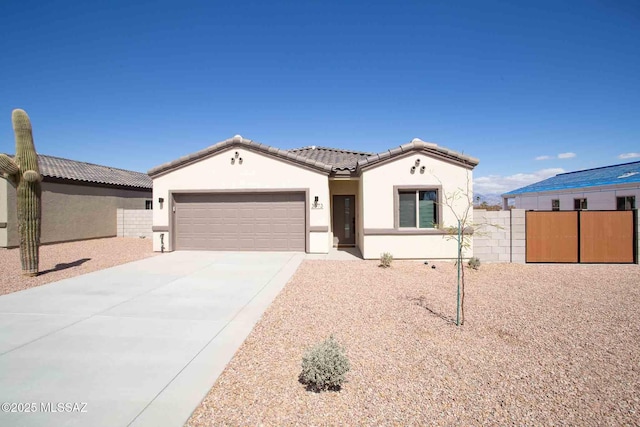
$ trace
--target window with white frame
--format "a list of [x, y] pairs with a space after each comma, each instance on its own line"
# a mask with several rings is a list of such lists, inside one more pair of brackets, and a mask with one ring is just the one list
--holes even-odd
[[617, 197], [617, 210], [631, 210], [635, 209], [635, 196], [625, 196], [621, 197]]
[[560, 200], [558, 199], [552, 199], [551, 202], [552, 211], [559, 211], [560, 209]]
[[398, 191], [398, 226], [401, 228], [433, 228], [439, 222], [437, 205], [438, 199], [438, 190], [434, 189], [416, 190], [401, 190]]

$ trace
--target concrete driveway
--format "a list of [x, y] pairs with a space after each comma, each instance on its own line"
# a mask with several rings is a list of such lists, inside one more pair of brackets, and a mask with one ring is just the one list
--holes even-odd
[[203, 398], [265, 310], [304, 259], [304, 253], [175, 252], [169, 253], [0, 297], [0, 425], [13, 426], [182, 426]]

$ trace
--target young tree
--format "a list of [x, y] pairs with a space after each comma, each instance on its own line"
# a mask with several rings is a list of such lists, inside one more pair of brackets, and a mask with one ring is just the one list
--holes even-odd
[[[442, 223], [441, 228], [447, 231], [446, 239], [456, 241], [457, 245], [457, 258], [456, 262], [458, 277], [458, 291], [456, 325], [464, 325], [465, 274], [465, 270], [462, 263], [466, 251], [472, 247], [473, 239], [473, 234], [478, 235], [483, 232], [479, 230], [484, 226], [489, 226], [499, 228], [499, 226], [491, 224], [482, 224], [473, 222], [473, 196], [472, 185], [469, 173], [467, 171], [466, 178], [466, 184], [464, 188], [460, 187], [451, 192], [443, 194], [439, 203], [451, 213], [455, 222], [454, 224], [448, 224]], [[433, 176], [439, 181], [443, 188], [445, 187], [437, 176]]]
[[466, 181], [466, 188], [457, 188], [452, 192], [443, 194], [442, 198], [440, 203], [449, 210], [455, 219], [456, 224], [447, 225], [443, 223], [443, 229], [447, 231], [446, 239], [451, 240], [455, 240], [457, 244], [457, 258], [456, 262], [458, 274], [458, 288], [456, 325], [464, 325], [465, 274], [462, 266], [462, 262], [465, 251], [471, 247], [472, 243], [472, 230], [471, 226], [473, 206], [473, 197], [469, 175], [467, 172]]

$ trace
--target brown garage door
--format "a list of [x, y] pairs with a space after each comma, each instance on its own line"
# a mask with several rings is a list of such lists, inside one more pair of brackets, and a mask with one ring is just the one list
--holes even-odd
[[222, 193], [218, 194], [175, 194], [176, 249], [181, 250], [279, 251], [305, 251], [305, 195], [301, 193]]

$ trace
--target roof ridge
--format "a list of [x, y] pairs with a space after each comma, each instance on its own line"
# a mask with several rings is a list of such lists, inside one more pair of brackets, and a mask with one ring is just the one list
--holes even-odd
[[557, 174], [555, 176], [567, 175], [572, 174], [584, 172], [596, 170], [611, 168], [621, 166], [623, 166], [640, 163], [640, 161], [633, 161], [635, 162], [630, 162], [624, 163], [605, 166], [602, 166], [593, 168], [585, 169]]
[[368, 155], [372, 155], [376, 153], [372, 152], [367, 152], [354, 150], [334, 148], [332, 147], [318, 146], [313, 145], [309, 146], [301, 147], [297, 148], [288, 150], [289, 151], [297, 151], [309, 149], [315, 149], [332, 151], [346, 153], [355, 154]]

